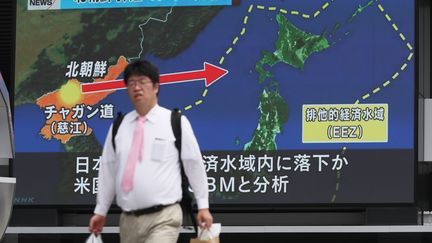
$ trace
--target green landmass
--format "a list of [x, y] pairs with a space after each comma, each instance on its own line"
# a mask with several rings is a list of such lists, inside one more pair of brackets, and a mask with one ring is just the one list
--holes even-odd
[[265, 64], [271, 67], [277, 63], [283, 62], [292, 66], [295, 68], [303, 69], [306, 59], [313, 53], [322, 51], [329, 47], [328, 41], [323, 34], [319, 35], [315, 35], [303, 32], [287, 20], [283, 14], [279, 14], [275, 17], [279, 26], [278, 37], [275, 46], [275, 51], [271, 53], [264, 51], [262, 52], [263, 56], [261, 60], [259, 60], [255, 67], [256, 70], [259, 74], [259, 83], [263, 83], [266, 78], [272, 76], [269, 72], [264, 70], [264, 66]]
[[[115, 64], [120, 56], [132, 57], [143, 56], [149, 53], [160, 59], [166, 59], [174, 57], [189, 47], [202, 30], [223, 7], [164, 8], [115, 9], [93, 10], [49, 11], [26, 11], [27, 1], [20, 0], [17, 9], [17, 65], [17, 76], [21, 81], [16, 83], [15, 96], [15, 105], [20, 105], [28, 103], [34, 104], [37, 98], [58, 88], [69, 80], [65, 75], [68, 64], [72, 61], [101, 61], [108, 60], [108, 66]], [[93, 133], [88, 136], [74, 137], [63, 146], [66, 152], [93, 152], [103, 150]], [[93, 82], [92, 78], [78, 78], [80, 82]], [[167, 22], [149, 20], [150, 18], [165, 19], [168, 14]], [[21, 47], [29, 47], [30, 52], [18, 50]], [[143, 51], [141, 47], [142, 33], [144, 36]], [[147, 24], [142, 27], [143, 34], [138, 26], [147, 22]], [[32, 45], [27, 44], [29, 39], [33, 40]]]
[[348, 22], [352, 22], [355, 17], [359, 14], [365, 10], [363, 9], [365, 9], [373, 4], [373, 0], [371, 0], [364, 6], [359, 5], [359, 6], [352, 15], [349, 19]]
[[324, 35], [314, 35], [306, 33], [297, 28], [286, 19], [283, 14], [278, 14], [276, 18], [278, 23], [280, 27], [279, 33], [279, 37], [276, 43], [276, 49], [274, 53], [278, 60], [290, 65], [296, 68], [303, 69], [306, 60], [312, 53], [321, 51], [329, 47], [327, 40]]
[[[68, 64], [72, 61], [101, 61], [108, 60], [108, 66], [115, 64], [119, 56], [125, 56], [129, 58], [143, 56], [149, 53], [160, 59], [166, 59], [174, 57], [189, 47], [197, 36], [212, 19], [223, 7], [168, 8], [138, 8], [110, 9], [86, 11], [81, 10], [65, 11], [27, 11], [23, 9], [17, 12], [20, 26], [24, 29], [26, 22], [33, 23], [30, 28], [25, 29], [25, 36], [31, 36], [37, 32], [45, 29], [50, 31], [59, 29], [58, 33], [47, 35], [42, 43], [37, 39], [31, 38], [36, 46], [37, 52], [30, 65], [22, 65], [22, 70], [17, 68], [17, 73], [23, 73], [21, 76], [22, 80], [16, 88], [15, 97], [15, 105], [20, 105], [28, 103], [34, 103], [36, 99], [46, 93], [56, 89], [68, 81], [65, 75]], [[66, 13], [74, 12], [67, 23], [58, 20]], [[27, 52], [17, 54], [17, 63], [27, 58]], [[28, 39], [21, 38], [18, 33], [20, 41], [16, 46], [28, 45]], [[79, 78], [79, 82], [93, 82], [92, 78]], [[166, 22], [150, 20], [150, 18], [167, 20]], [[147, 22], [142, 28], [143, 34], [138, 26]], [[141, 48], [142, 33], [144, 38]]]
[[[286, 19], [283, 14], [279, 14], [275, 17], [279, 27], [278, 36], [275, 46], [275, 51], [271, 52], [266, 51], [262, 51], [262, 58], [256, 63], [255, 68], [259, 75], [258, 83], [262, 83], [268, 78], [273, 76], [271, 72], [264, 69], [265, 65], [271, 67], [277, 63], [282, 62], [298, 69], [303, 69], [306, 60], [312, 53], [323, 51], [329, 47], [328, 41], [323, 34], [319, 35], [315, 35], [301, 31]], [[260, 97], [259, 107], [260, 117], [256, 128], [250, 141], [244, 145], [244, 150], [264, 151], [277, 150], [276, 138], [277, 134], [281, 133], [284, 125], [288, 120], [288, 107], [286, 102], [283, 97], [279, 94], [278, 83], [276, 80], [271, 80], [269, 84], [265, 86]], [[334, 30], [340, 27], [335, 26]]]
[[341, 24], [340, 23], [336, 23], [333, 27], [332, 31], [330, 32], [330, 36], [333, 36], [336, 31], [341, 27]]
[[278, 60], [276, 56], [272, 53], [266, 51], [262, 51], [262, 55], [263, 57], [256, 63], [255, 68], [259, 75], [259, 83], [263, 83], [266, 78], [272, 77], [272, 76], [271, 72], [265, 70], [264, 67], [265, 64], [272, 66], [276, 63], [278, 62]]
[[[52, 55], [54, 63], [61, 63], [64, 58], [62, 57], [59, 59], [55, 50], [62, 46], [55, 43], [62, 43], [65, 41], [64, 37], [77, 34], [83, 30], [82, 24], [70, 24], [73, 23], [79, 23], [81, 15], [84, 11], [27, 11], [28, 0], [17, 0], [16, 40], [16, 58], [15, 87], [18, 88], [22, 81], [28, 79], [31, 74], [37, 72], [37, 69], [33, 66], [44, 49], [50, 46], [57, 46], [45, 54]], [[93, 12], [91, 9], [84, 12]]]
[[67, 142], [64, 145], [65, 152], [87, 152], [102, 153], [102, 147], [100, 143], [97, 140], [93, 133], [87, 136], [75, 136], [73, 137]]
[[241, 144], [240, 143], [240, 138], [238, 135], [234, 140], [234, 144], [237, 145]]
[[260, 100], [258, 109], [260, 113], [258, 125], [253, 134], [252, 140], [244, 145], [244, 151], [269, 151], [277, 149], [277, 145], [275, 140], [277, 135], [283, 131], [283, 125], [288, 119], [288, 109], [287, 105], [285, 101], [277, 89], [272, 90], [265, 88], [260, 96], [259, 100]]

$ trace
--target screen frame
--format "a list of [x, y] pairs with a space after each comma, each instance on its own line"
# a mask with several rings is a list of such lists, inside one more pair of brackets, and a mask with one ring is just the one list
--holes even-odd
[[[418, 57], [419, 49], [419, 0], [412, 0], [414, 3], [414, 43], [415, 47], [414, 54], [414, 111], [413, 142], [414, 148], [413, 179], [412, 202], [404, 203], [385, 202], [383, 203], [319, 203], [297, 204], [293, 203], [285, 204], [227, 204], [211, 204], [212, 211], [221, 212], [266, 212], [298, 210], [343, 210], [361, 210], [370, 207], [411, 207], [416, 205], [418, 201], [418, 187], [417, 183], [418, 177], [418, 136], [419, 128], [418, 124], [419, 120], [418, 100], [419, 88], [419, 61]], [[14, 5], [14, 46], [14, 55], [12, 55], [12, 71], [11, 76], [13, 81], [9, 82], [10, 99], [11, 101], [12, 123], [14, 120], [14, 110], [15, 80], [16, 58], [16, 44], [17, 4], [15, 0]], [[82, 204], [78, 205], [64, 204], [39, 204], [35, 205], [31, 204], [13, 204], [17, 208], [26, 208], [36, 209], [40, 208], [61, 209], [81, 209], [90, 210], [95, 206], [96, 200], [96, 196], [94, 204]], [[10, 159], [9, 166], [9, 175], [14, 176], [14, 159]], [[114, 203], [109, 211], [118, 211], [119, 209]]]

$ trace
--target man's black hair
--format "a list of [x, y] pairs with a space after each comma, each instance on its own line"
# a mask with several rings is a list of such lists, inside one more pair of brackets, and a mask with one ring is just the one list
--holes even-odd
[[132, 76], [137, 75], [141, 76], [142, 75], [146, 76], [151, 79], [151, 80], [153, 84], [159, 83], [159, 71], [157, 67], [148, 61], [146, 60], [138, 60], [128, 64], [124, 71], [124, 81], [127, 86], [128, 79]]

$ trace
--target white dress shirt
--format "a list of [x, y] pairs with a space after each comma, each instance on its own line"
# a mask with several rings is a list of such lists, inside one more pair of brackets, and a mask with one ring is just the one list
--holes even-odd
[[[109, 131], [105, 142], [100, 162], [98, 185], [97, 204], [93, 213], [105, 216], [109, 209], [113, 199], [116, 195], [117, 205], [125, 211], [147, 208], [161, 204], [166, 205], [180, 201], [182, 197], [180, 163], [177, 149], [174, 144], [175, 140], [171, 124], [171, 111], [157, 105], [148, 112], [144, 126], [144, 137], [142, 157], [136, 166], [133, 185], [133, 189], [127, 193], [123, 192], [120, 186], [133, 136], [138, 114], [135, 110], [126, 114], [118, 130], [115, 140], [116, 148], [114, 152], [112, 141], [112, 125]], [[182, 150], [181, 157], [183, 161], [185, 172], [195, 196], [199, 210], [200, 209], [209, 207], [207, 178], [199, 146], [197, 142], [190, 123], [186, 117], [182, 116], [181, 120], [182, 138]]]

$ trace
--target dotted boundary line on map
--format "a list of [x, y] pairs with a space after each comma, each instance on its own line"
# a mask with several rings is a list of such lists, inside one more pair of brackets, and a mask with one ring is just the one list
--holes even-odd
[[[332, 2], [335, 0], [332, 0], [325, 3], [317, 10], [313, 14], [309, 14], [301, 13], [295, 10], [288, 11], [288, 10], [282, 8], [278, 9], [277, 7], [271, 6], [266, 8], [265, 6], [261, 5], [257, 5], [255, 9], [261, 10], [278, 11], [284, 14], [288, 14], [300, 16], [305, 19], [317, 18], [320, 14], [330, 6], [330, 2]], [[219, 60], [219, 65], [223, 65], [225, 59], [234, 49], [240, 38], [244, 36], [246, 32], [249, 18], [249, 15], [253, 12], [254, 8], [254, 4], [250, 4], [248, 8], [247, 13], [243, 18], [243, 25], [240, 30], [239, 34], [234, 37], [231, 44], [233, 44], [227, 49], [226, 49], [225, 53]], [[202, 98], [197, 100], [192, 104], [190, 104], [184, 107], [185, 111], [192, 109], [192, 108], [200, 105], [204, 102], [204, 98], [208, 95], [208, 88], [205, 88], [201, 95]]]
[[[232, 45], [226, 50], [224, 55], [219, 59], [219, 65], [223, 65], [225, 60], [225, 56], [230, 54], [239, 40], [246, 32], [247, 28], [246, 28], [250, 14], [253, 12], [254, 6], [255, 5], [251, 4], [248, 9], [248, 14], [244, 16], [243, 21], [243, 25], [239, 34], [239, 35], [235, 36], [232, 41]], [[306, 14], [300, 14], [300, 12], [295, 10], [289, 11], [285, 9], [281, 8], [278, 12], [285, 14], [297, 15], [302, 17], [305, 19], [310, 19], [312, 15]], [[338, 192], [340, 185], [339, 181], [341, 176], [341, 172], [337, 170], [336, 176], [337, 174], [337, 182], [335, 188], [335, 192], [332, 197], [331, 202], [334, 202], [336, 199], [336, 193]], [[321, 10], [316, 10], [312, 16], [315, 18], [319, 16], [321, 12], [325, 10], [329, 7], [330, 3], [326, 2], [321, 6]], [[194, 105], [192, 104], [185, 106], [184, 109], [186, 111], [191, 109], [195, 106], [197, 106], [203, 103], [203, 99], [198, 99], [200, 100], [195, 101]], [[205, 88], [202, 94], [202, 97], [205, 98], [208, 92], [208, 88]], [[259, 10], [266, 10], [265, 6], [259, 5], [255, 6]], [[267, 9], [270, 11], [275, 11], [278, 9], [275, 7], [268, 7]], [[344, 154], [346, 150], [346, 146], [342, 150], [342, 154]], [[332, 3], [335, 0], [331, 0]]]
[[[401, 32], [399, 32], [399, 29], [396, 23], [392, 22], [392, 20], [389, 14], [385, 12], [384, 7], [380, 4], [377, 5], [377, 6], [379, 10], [384, 16], [401, 40], [401, 41], [405, 42], [405, 44], [409, 51], [409, 56], [408, 54], [407, 60], [408, 62], [412, 61], [413, 53], [413, 48], [409, 41], [407, 41], [405, 35]], [[382, 83], [382, 87], [380, 86], [377, 87], [372, 90], [372, 94], [375, 94], [381, 91], [382, 89], [387, 87], [394, 81], [398, 78], [400, 74], [397, 70], [392, 76], [390, 82], [390, 79], [385, 81]], [[336, 199], [336, 195], [339, 189], [339, 187], [340, 183], [338, 182], [337, 181], [335, 191], [332, 197], [331, 202], [334, 203]], [[408, 66], [407, 62], [405, 62], [400, 66], [400, 71], [404, 72], [407, 66]], [[369, 92], [362, 96], [361, 99], [365, 100], [371, 97], [371, 93]], [[340, 171], [338, 171], [337, 176], [337, 180], [341, 179], [340, 178]], [[357, 99], [354, 104], [359, 104], [361, 100]], [[345, 152], [347, 148], [343, 147], [342, 153], [344, 153]]]
[[[331, 203], [335, 203], [340, 186], [341, 171], [339, 169], [336, 173], [336, 177], [335, 192], [333, 194], [331, 199]], [[341, 150], [341, 154], [344, 155], [345, 155], [346, 151], [347, 151], [347, 147], [343, 147]]]
[[265, 6], [261, 5], [257, 5], [257, 9], [262, 10], [277, 11], [277, 9], [280, 13], [293, 15], [294, 16], [299, 16], [305, 19], [309, 19], [316, 18], [324, 11], [330, 6], [330, 2], [332, 2], [335, 0], [332, 0], [325, 3], [317, 10], [313, 12], [313, 14], [302, 13], [296, 10], [289, 10], [281, 8], [278, 10], [278, 8], [273, 6], [269, 7], [266, 8]]
[[[249, 16], [252, 12], [255, 6], [251, 4], [248, 9], [248, 14], [244, 16], [243, 21], [243, 25], [239, 34], [233, 38], [232, 45], [225, 52], [226, 55], [229, 55], [233, 50], [233, 49], [239, 40], [239, 37], [242, 37], [246, 32], [246, 27], [248, 22]], [[298, 15], [306, 19], [310, 19], [312, 15], [306, 14], [300, 14], [300, 12], [294, 10], [290, 11], [281, 8], [278, 12], [285, 14]], [[332, 196], [331, 202], [335, 202], [337, 195], [338, 190], [339, 192], [341, 172], [337, 170], [336, 175], [337, 182], [335, 186], [335, 191]], [[322, 11], [326, 10], [330, 6], [328, 1], [321, 6]], [[321, 12], [321, 10], [316, 10], [312, 16], [315, 18], [319, 16]], [[195, 101], [195, 107], [203, 103], [203, 99], [198, 99], [200, 100]], [[262, 5], [258, 5], [255, 7], [259, 10], [264, 10], [267, 8]], [[208, 90], [207, 88], [203, 90], [202, 96], [203, 98], [207, 96]], [[225, 58], [224, 54], [219, 61], [219, 65], [223, 65]], [[189, 110], [194, 107], [192, 104], [185, 107], [184, 106], [184, 110]], [[270, 11], [275, 11], [278, 9], [275, 7], [268, 7], [267, 9]], [[347, 148], [343, 146], [342, 150], [342, 154], [345, 154]]]
[[[249, 14], [251, 14], [253, 10], [253, 5], [250, 5], [248, 9], [248, 14], [244, 16], [243, 21], [243, 25], [239, 34], [234, 37], [232, 41], [232, 46], [231, 46], [225, 51], [225, 55], [224, 55], [220, 58], [219, 63], [219, 65], [223, 65], [223, 64], [225, 60], [225, 56], [230, 54], [233, 50], [235, 46], [238, 42], [240, 38], [241, 37], [245, 35], [246, 31], [246, 27], [248, 22], [249, 16]], [[200, 99], [194, 102], [194, 104], [191, 104], [185, 107], [184, 106], [184, 110], [189, 110], [193, 108], [194, 107], [193, 105], [197, 106], [203, 103], [203, 99]], [[204, 99], [207, 96], [208, 92], [208, 88], [205, 88], [201, 95]]]
[[[400, 31], [398, 26], [392, 20], [392, 19], [389, 14], [385, 12], [385, 10], [381, 4], [376, 5], [380, 11], [391, 26], [392, 28], [399, 37], [405, 44], [405, 45], [409, 51], [409, 53], [407, 57], [405, 62], [400, 66], [399, 70], [393, 73], [390, 79], [386, 80], [379, 86], [373, 89], [372, 91], [365, 94], [361, 97], [361, 100], [365, 100], [369, 98], [374, 94], [380, 92], [383, 88], [387, 88], [392, 82], [398, 80], [396, 79], [400, 76], [400, 72], [404, 72], [405, 71], [407, 67], [409, 62], [411, 62], [414, 54], [413, 52], [413, 48], [411, 44], [406, 38], [404, 34]], [[360, 99], [356, 99], [355, 104], [356, 104], [360, 103]]]

